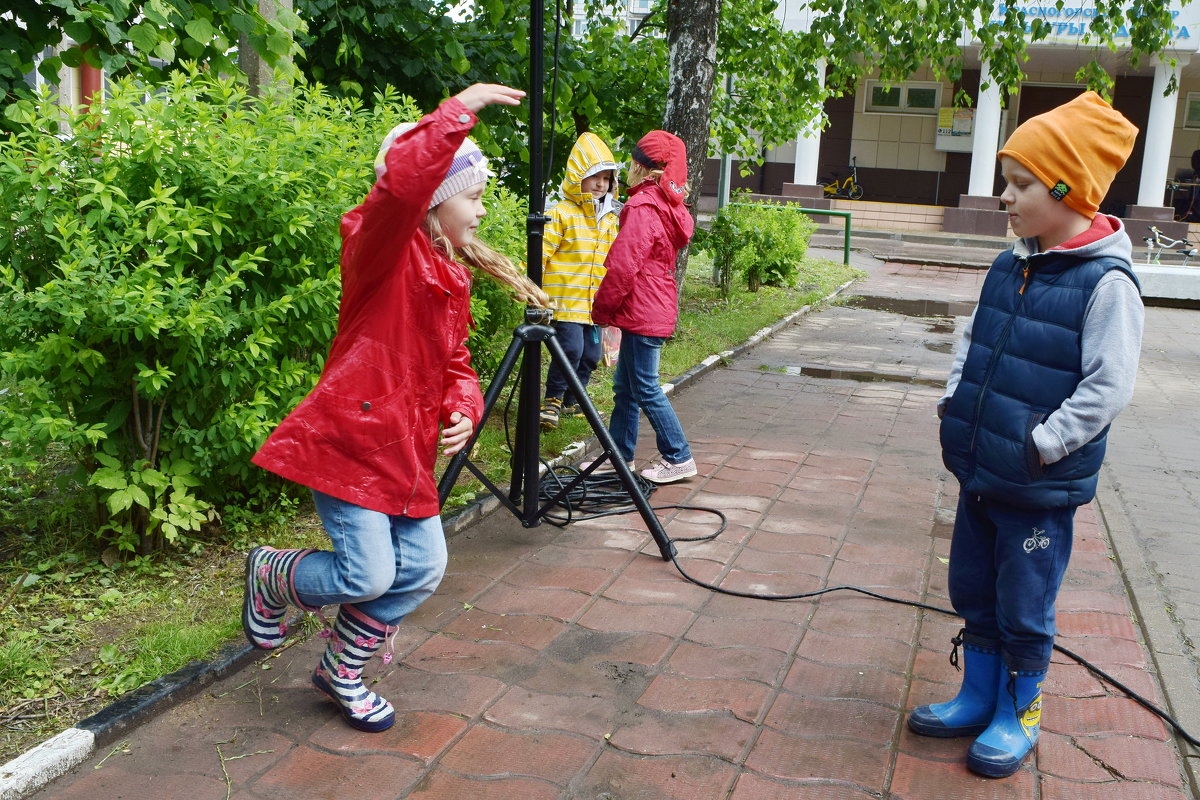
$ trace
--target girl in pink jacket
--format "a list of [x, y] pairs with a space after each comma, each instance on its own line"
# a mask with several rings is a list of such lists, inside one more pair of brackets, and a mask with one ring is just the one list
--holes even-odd
[[508, 261], [476, 240], [475, 231], [486, 212], [481, 201], [489, 171], [481, 150], [467, 137], [479, 110], [490, 104], [517, 105], [525, 92], [498, 85], [477, 84], [449, 99], [419, 122], [400, 125], [387, 135], [376, 163], [377, 181], [363, 202], [342, 218], [342, 292], [337, 333], [317, 386], [283, 421], [253, 458], [255, 464], [311, 489], [332, 551], [256, 548], [247, 556], [242, 621], [249, 642], [265, 650], [277, 646], [287, 633], [285, 617], [289, 604], [310, 612], [332, 604], [340, 605], [327, 648], [311, 679], [314, 686], [337, 703], [345, 720], [360, 731], [382, 731], [394, 723], [394, 707], [362, 684], [362, 667], [397, 629], [397, 623], [429, 597], [443, 577], [447, 556], [433, 471], [439, 446], [448, 456], [465, 446], [482, 414], [483, 402], [466, 343], [470, 320], [471, 267], [482, 268], [533, 302], [545, 304], [548, 298]]
[[592, 317], [595, 324], [617, 326], [622, 332], [620, 351], [614, 374], [614, 408], [608, 425], [622, 458], [632, 465], [636, 446], [640, 413], [644, 412], [654, 430], [660, 457], [640, 474], [654, 483], [669, 483], [697, 475], [696, 465], [677, 417], [658, 380], [661, 348], [676, 327], [678, 295], [674, 272], [677, 255], [692, 237], [694, 222], [684, 203], [688, 191], [686, 151], [682, 140], [666, 131], [656, 130], [645, 135], [632, 150], [633, 163], [628, 174], [629, 198], [620, 215], [620, 229], [604, 263], [607, 271], [593, 302]]

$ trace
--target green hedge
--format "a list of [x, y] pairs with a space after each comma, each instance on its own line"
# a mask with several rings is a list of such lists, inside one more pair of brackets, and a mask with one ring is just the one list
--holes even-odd
[[[223, 505], [278, 493], [278, 484], [248, 459], [278, 421], [311, 389], [337, 326], [339, 216], [360, 201], [374, 179], [371, 165], [380, 139], [396, 122], [420, 116], [410, 100], [388, 93], [368, 108], [330, 96], [319, 87], [296, 87], [258, 100], [233, 81], [193, 72], [177, 74], [162, 87], [118, 80], [97, 112], [68, 114], [47, 96], [11, 105], [6, 114], [21, 125], [21, 133], [0, 141], [0, 298], [6, 321], [0, 333], [0, 474], [16, 482], [52, 461], [60, 495], [81, 498], [79, 523], [128, 550], [151, 551], [166, 542], [184, 543]], [[509, 329], [521, 310], [499, 290], [485, 286], [473, 304], [479, 353], [485, 366], [497, 357], [490, 341]], [[496, 195], [481, 235], [498, 234], [500, 249], [521, 254], [525, 244], [515, 197]], [[0, 524], [17, 525], [20, 490], [5, 495]], [[20, 526], [35, 526], [39, 520], [20, 517]]]
[[782, 203], [762, 202], [749, 203], [740, 195], [735, 195], [734, 201], [720, 210], [707, 230], [697, 235], [697, 247], [712, 253], [718, 281], [728, 296], [733, 276], [741, 275], [750, 291], [756, 291], [762, 286], [793, 286], [797, 278], [799, 264], [805, 256], [810, 238], [816, 227], [811, 218]]

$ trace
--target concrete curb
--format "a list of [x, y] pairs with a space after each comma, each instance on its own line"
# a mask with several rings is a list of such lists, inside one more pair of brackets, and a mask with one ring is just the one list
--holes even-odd
[[[1131, 523], [1107, 467], [1102, 467], [1095, 502], [1103, 525], [1108, 532], [1115, 559], [1134, 613], [1134, 621], [1141, 630], [1145, 646], [1159, 679], [1164, 697], [1164, 709], [1192, 736], [1200, 735], [1200, 709], [1192, 700], [1197, 694], [1195, 668], [1180, 637], [1179, 626], [1171, 619], [1165, 598], [1159, 590], [1159, 581], [1145, 560], [1142, 551], [1135, 541]], [[1194, 758], [1181, 757], [1193, 796], [1200, 797], [1200, 766]], [[1167, 728], [1182, 753], [1190, 751], [1190, 746], [1172, 730]]]
[[[31, 794], [92, 756], [95, 751], [115, 741], [125, 732], [195, 695], [212, 683], [271, 653], [244, 643], [227, 645], [209, 662], [194, 661], [173, 673], [159, 678], [120, 698], [102, 710], [54, 736], [0, 767], [0, 800], [18, 800]], [[686, 387], [724, 362], [746, 352], [810, 312], [813, 307], [810, 303], [769, 326], [761, 329], [735, 348], [708, 356], [695, 366], [663, 385], [664, 392], [670, 394]], [[453, 516], [442, 521], [447, 537], [457, 534], [502, 507], [498, 499], [490, 495], [474, 500]], [[571, 463], [596, 445], [593, 438], [569, 445], [559, 457], [550, 462], [551, 467]], [[817, 303], [825, 305], [853, 284], [852, 280], [844, 283]]]

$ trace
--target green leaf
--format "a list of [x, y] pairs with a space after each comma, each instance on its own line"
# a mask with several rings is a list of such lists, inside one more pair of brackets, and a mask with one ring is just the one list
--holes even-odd
[[204, 44], [208, 44], [213, 37], [214, 33], [212, 25], [206, 20], [202, 18], [194, 18], [185, 25], [185, 30], [190, 37]]
[[97, 485], [104, 489], [117, 490], [123, 489], [128, 486], [128, 482], [123, 472], [115, 469], [104, 468], [96, 471], [89, 480], [89, 484], [93, 485]]
[[137, 49], [145, 53], [153, 52], [159, 43], [160, 37], [158, 29], [152, 24], [148, 22], [141, 22], [129, 29], [129, 39]]
[[125, 488], [116, 491], [109, 495], [107, 501], [107, 505], [111, 512], [116, 513], [129, 509], [133, 503], [133, 498], [129, 488]]
[[158, 43], [154, 48], [154, 52], [155, 56], [168, 62], [174, 62], [176, 58], [176, 52], [172, 43], [164, 40]]
[[129, 486], [128, 490], [133, 501], [139, 506], [143, 508], [150, 508], [151, 502], [149, 497], [144, 489], [135, 484]]
[[265, 44], [268, 53], [277, 56], [286, 56], [291, 50], [293, 41], [290, 35], [286, 31], [278, 30], [274, 30], [267, 36]]
[[81, 66], [84, 62], [83, 50], [79, 47], [71, 47], [65, 50], [60, 51], [59, 55], [64, 65], [73, 69]]
[[72, 21], [63, 26], [63, 31], [65, 35], [80, 45], [86, 44], [90, 41], [93, 34], [93, 29], [86, 21]]
[[151, 0], [142, 6], [142, 13], [149, 21], [157, 25], [165, 27], [170, 26], [169, 16], [171, 11], [162, 0]]
[[12, 103], [5, 107], [4, 112], [6, 118], [14, 122], [24, 125], [32, 124], [35, 118], [35, 113], [33, 104], [27, 100], [19, 100], [16, 102]]
[[182, 47], [188, 54], [194, 58], [199, 58], [205, 51], [205, 45], [190, 37], [182, 40]]

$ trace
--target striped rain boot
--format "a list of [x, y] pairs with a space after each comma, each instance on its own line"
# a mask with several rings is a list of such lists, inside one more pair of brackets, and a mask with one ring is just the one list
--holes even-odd
[[265, 546], [256, 548], [247, 555], [245, 570], [245, 588], [242, 618], [244, 632], [251, 644], [262, 649], [273, 649], [282, 642], [288, 631], [285, 619], [288, 605], [293, 605], [304, 611], [315, 612], [321, 609], [301, 604], [293, 584], [293, 576], [296, 565], [304, 556], [317, 551], [313, 549], [300, 549], [280, 550]]
[[[351, 727], [368, 732], [380, 732], [392, 726], [395, 715], [391, 704], [370, 690], [362, 682], [363, 667], [397, 628], [379, 623], [350, 605], [342, 605], [329, 636], [330, 640], [322, 659], [312, 676], [312, 683], [316, 688], [338, 704], [344, 718]], [[385, 663], [390, 661], [390, 651], [383, 656]]]
[[1047, 671], [1021, 671], [1005, 669], [1000, 671], [995, 714], [989, 726], [973, 743], [968, 750], [967, 765], [970, 770], [985, 777], [1002, 778], [1014, 774], [1037, 743], [1040, 731], [1042, 698], [1041, 687]]
[[958, 667], [958, 646], [963, 648], [963, 681], [958, 694], [947, 702], [915, 707], [908, 719], [908, 727], [919, 735], [943, 738], [966, 736], [976, 736], [984, 731], [992, 721], [997, 703], [997, 683], [1001, 670], [1001, 655], [998, 649], [983, 640], [969, 641], [970, 636], [961, 631], [952, 641], [951, 665]]

